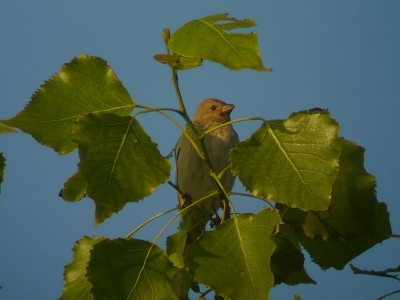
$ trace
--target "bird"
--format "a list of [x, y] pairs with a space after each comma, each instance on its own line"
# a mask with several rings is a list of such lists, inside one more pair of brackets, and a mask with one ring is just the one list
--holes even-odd
[[[210, 170], [205, 160], [199, 156], [189, 139], [185, 135], [181, 135], [181, 140], [176, 159], [176, 182], [179, 189], [182, 193], [178, 193], [179, 205], [183, 207], [198, 200], [208, 193], [212, 191], [218, 190], [217, 184], [210, 174]], [[230, 150], [238, 143], [239, 139], [238, 135], [230, 123], [206, 134], [204, 138], [204, 144], [213, 168], [216, 174], [218, 174], [230, 165], [229, 154]], [[193, 122], [199, 134], [201, 134], [212, 128], [230, 121], [230, 114], [235, 106], [214, 98], [210, 98], [200, 102], [193, 119]], [[193, 243], [202, 233], [211, 217], [214, 215], [221, 206], [221, 200], [217, 194], [201, 202], [192, 209], [189, 229], [186, 241], [186, 245]], [[231, 192], [235, 179], [229, 167], [224, 173], [220, 180], [226, 192]], [[190, 136], [195, 143], [200, 144], [199, 140], [195, 136], [192, 132], [188, 132]]]

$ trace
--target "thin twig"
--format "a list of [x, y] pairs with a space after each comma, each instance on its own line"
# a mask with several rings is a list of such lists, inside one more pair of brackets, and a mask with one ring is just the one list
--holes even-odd
[[235, 192], [231, 192], [228, 194], [235, 196], [240, 196], [252, 198], [260, 200], [267, 203], [272, 208], [275, 210], [277, 210], [274, 205], [269, 202], [269, 201], [264, 199], [260, 197], [255, 196], [250, 194]]
[[377, 300], [381, 300], [389, 296], [393, 295], [397, 293], [400, 293], [400, 290], [396, 290], [396, 291], [391, 292], [382, 296], [378, 298], [377, 299]]
[[160, 217], [178, 209], [178, 207], [169, 210], [158, 214], [152, 217], [141, 224], [128, 234], [125, 238], [126, 239], [128, 239], [132, 237], [133, 235], [147, 224], [156, 219]]
[[388, 274], [384, 271], [365, 270], [361, 270], [354, 266], [355, 265], [350, 264], [350, 266], [354, 274], [359, 274], [375, 276], [383, 277], [392, 278], [396, 280], [400, 281], [400, 280], [398, 277], [398, 275], [392, 275]]

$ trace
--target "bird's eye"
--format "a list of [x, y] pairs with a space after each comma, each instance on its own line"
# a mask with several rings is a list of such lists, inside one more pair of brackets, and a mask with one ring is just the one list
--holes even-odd
[[212, 109], [210, 110], [215, 110], [216, 108], [215, 104], [214, 106], [213, 104], [210, 108]]

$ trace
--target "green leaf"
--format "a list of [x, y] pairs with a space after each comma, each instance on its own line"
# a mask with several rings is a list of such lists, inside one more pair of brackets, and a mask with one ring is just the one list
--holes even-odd
[[303, 266], [304, 262], [304, 257], [301, 251], [298, 234], [293, 229], [286, 225], [282, 224], [279, 227], [279, 231], [274, 238], [274, 240], [276, 247], [275, 251], [271, 258], [271, 267], [274, 277], [275, 285], [276, 285], [282, 282], [288, 285], [309, 284], [317, 284], [314, 280], [309, 277]]
[[277, 202], [282, 203], [305, 210], [326, 210], [329, 206], [331, 196], [332, 186], [338, 171], [338, 160], [341, 149], [341, 140], [338, 136], [339, 125], [329, 115], [328, 111], [315, 109], [292, 114], [287, 120], [270, 121], [264, 124], [247, 140], [238, 144], [230, 153], [232, 164], [232, 171], [253, 195]]
[[374, 220], [375, 228], [377, 236], [383, 238], [381, 239], [385, 239], [391, 237], [392, 233], [392, 231], [390, 221], [390, 217], [389, 213], [387, 209], [387, 205], [384, 203], [379, 202], [374, 208], [375, 213], [374, 216]]
[[99, 112], [84, 115], [77, 119], [73, 132], [73, 140], [78, 144], [80, 160], [79, 171], [87, 181], [87, 195], [94, 200], [96, 206], [95, 217], [95, 225], [99, 224], [114, 213], [122, 209], [127, 202], [136, 202], [151, 194], [159, 185], [169, 180], [170, 162], [161, 156], [157, 146], [144, 131], [136, 119], [128, 116], [119, 116], [109, 113]]
[[171, 264], [165, 252], [155, 245], [145, 241], [130, 239], [116, 239], [114, 240], [105, 240], [95, 245], [92, 250], [90, 260], [87, 269], [87, 275], [92, 287], [91, 292], [95, 299], [150, 299], [178, 299], [179, 288], [179, 284], [182, 280], [182, 272]]
[[288, 285], [292, 286], [300, 284], [318, 284], [311, 278], [310, 278], [303, 266], [303, 268], [302, 269], [293, 273], [287, 277], [285, 278], [284, 283]]
[[[370, 236], [361, 235], [361, 237], [348, 237], [347, 239], [343, 239], [335, 237], [331, 237], [326, 241], [319, 237], [311, 239], [301, 234], [299, 235], [301, 244], [309, 253], [314, 262], [318, 264], [324, 270], [332, 267], [338, 270], [342, 270], [346, 264], [378, 243], [382, 240], [390, 237], [391, 232], [389, 220], [389, 216], [387, 210], [386, 205], [382, 203], [378, 203], [374, 208], [376, 214], [369, 221], [378, 231], [373, 230]], [[380, 227], [383, 223], [385, 227]], [[378, 232], [381, 236], [376, 236]]]
[[286, 236], [280, 232], [274, 236], [273, 240], [275, 244], [276, 248], [274, 252], [271, 257], [271, 270], [273, 274], [274, 278], [274, 284], [276, 285], [285, 282], [286, 278], [287, 278], [294, 273], [300, 271], [303, 267], [304, 261], [304, 257], [300, 250], [296, 246], [292, 244]]
[[203, 58], [221, 64], [230, 69], [235, 70], [240, 70], [247, 68], [259, 71], [272, 71], [272, 69], [267, 69], [262, 65], [262, 61], [258, 43], [258, 38], [257, 34], [253, 32], [249, 34], [233, 33], [225, 33], [228, 31], [256, 26], [256, 23], [252, 19], [239, 20], [229, 17], [225, 14], [216, 14], [188, 22], [171, 35], [167, 45], [170, 50], [179, 55], [192, 58]]
[[156, 54], [158, 55], [154, 55], [154, 58], [161, 63], [169, 65], [172, 68], [178, 70], [186, 70], [194, 68], [202, 65], [203, 58], [189, 58], [179, 55], [175, 54], [169, 55], [171, 54]]
[[61, 192], [62, 196], [63, 199], [69, 202], [76, 202], [82, 199], [85, 195], [87, 185], [87, 181], [86, 180], [81, 174], [78, 170], [75, 174], [74, 174], [65, 182], [64, 187]]
[[17, 131], [0, 123], [0, 134], [5, 133], [18, 133]]
[[182, 256], [184, 249], [186, 238], [188, 233], [182, 230], [179, 230], [178, 232], [172, 235], [167, 238], [167, 253], [170, 260], [176, 267], [183, 268], [184, 266], [183, 256]]
[[265, 210], [256, 215], [248, 214], [242, 214], [223, 223], [211, 232], [204, 232], [197, 241], [190, 246], [187, 253], [187, 259], [189, 270], [193, 275], [195, 281], [206, 285], [222, 296], [233, 299], [268, 299], [268, 293], [274, 281], [270, 266], [270, 258], [275, 249], [275, 245], [271, 239], [271, 231], [280, 221], [279, 215], [271, 211]]
[[3, 181], [4, 176], [5, 164], [5, 159], [2, 152], [1, 154], [0, 152], [0, 193], [1, 191], [1, 185]]
[[89, 253], [93, 246], [106, 238], [99, 238], [95, 236], [94, 238], [84, 237], [77, 242], [73, 249], [73, 261], [69, 264], [65, 266], [64, 277], [64, 282], [63, 293], [59, 300], [92, 300], [93, 296], [89, 292], [91, 285], [88, 281], [86, 277], [86, 268], [90, 258]]
[[326, 241], [319, 237], [313, 240], [300, 234], [300, 242], [310, 255], [313, 261], [317, 264], [324, 270], [332, 267], [338, 270], [342, 270], [347, 263], [372, 247], [377, 243], [375, 242], [367, 241], [355, 238], [344, 240], [337, 238], [331, 238]]
[[191, 213], [185, 213], [181, 215], [181, 219], [178, 227], [179, 231], [172, 235], [167, 238], [167, 247], [166, 251], [170, 260], [175, 264], [173, 265], [180, 268], [184, 268], [184, 263], [183, 259], [185, 248], [187, 236], [190, 227]]
[[39, 143], [51, 147], [60, 154], [66, 154], [72, 152], [76, 147], [71, 138], [71, 131], [76, 119], [81, 115], [85, 113], [107, 110], [118, 115], [129, 115], [133, 109], [134, 105], [133, 100], [113, 71], [102, 58], [80, 55], [63, 66], [60, 72], [56, 74], [48, 81], [33, 95], [31, 100], [23, 110], [14, 117], [3, 122], [6, 126], [16, 127], [33, 136]]
[[182, 279], [182, 283], [180, 289], [180, 300], [190, 299], [188, 295], [190, 290], [191, 289], [197, 293], [201, 292], [200, 291], [198, 284], [194, 282], [191, 275], [185, 268], [184, 256], [186, 255], [187, 246], [186, 244], [187, 234], [190, 226], [191, 214], [187, 213], [181, 214], [181, 219], [178, 228], [178, 232], [168, 237], [166, 243], [167, 247], [166, 252], [170, 261], [172, 262], [175, 267], [181, 268], [183, 272]]
[[282, 214], [282, 218], [285, 223], [291, 225], [299, 232], [312, 239], [316, 237], [321, 237], [325, 240], [332, 237], [337, 237], [341, 239], [346, 239], [357, 237], [365, 240], [379, 242], [391, 235], [389, 217], [385, 205], [378, 202], [376, 198], [375, 186], [376, 186], [375, 178], [364, 170], [364, 149], [353, 142], [343, 140], [342, 146], [342, 150], [339, 161], [339, 172], [332, 188], [332, 198], [328, 211], [314, 212], [316, 211], [305, 212], [299, 209], [289, 208], [283, 205], [276, 205]]

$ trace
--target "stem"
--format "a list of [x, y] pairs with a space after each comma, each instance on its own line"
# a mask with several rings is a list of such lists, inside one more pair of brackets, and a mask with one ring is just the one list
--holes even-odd
[[178, 70], [174, 69], [172, 69], [172, 79], [174, 87], [175, 92], [178, 100], [180, 114], [184, 119], [192, 132], [196, 135], [194, 136], [199, 136], [199, 134], [191, 119], [190, 119], [188, 115], [185, 107], [184, 104], [180, 90], [178, 80]]
[[398, 291], [394, 291], [384, 295], [378, 298], [377, 300], [380, 300], [392, 295], [397, 294], [395, 293], [400, 293], [400, 290], [396, 290]]
[[144, 108], [145, 110], [137, 112], [137, 113], [132, 116], [132, 117], [136, 117], [137, 115], [142, 114], [153, 112], [155, 112], [154, 111], [159, 113], [166, 117], [172, 122], [183, 132], [186, 130], [182, 128], [179, 123], [175, 121], [172, 117], [162, 111], [171, 111], [180, 114], [182, 113], [178, 110], [169, 108], [153, 108], [148, 106], [142, 105], [135, 105], [140, 108]]
[[230, 195], [239, 196], [247, 197], [257, 199], [267, 203], [269, 206], [275, 210], [277, 210], [270, 202], [262, 198], [254, 196], [254, 195], [242, 193], [234, 192], [229, 193]]
[[182, 196], [185, 194], [180, 190], [178, 186], [170, 181], [168, 181], [168, 184], [171, 186]]
[[213, 290], [209, 289], [205, 291], [206, 292], [201, 293], [200, 297], [204, 297], [205, 296]]
[[[153, 241], [153, 243], [155, 243], [159, 237], [171, 223], [173, 221], [181, 214], [190, 209], [194, 206], [208, 198], [218, 194], [217, 192], [210, 192], [205, 196], [197, 201], [189, 205], [178, 212], [173, 218], [169, 220], [165, 226], [162, 229]], [[141, 224], [129, 233], [125, 238], [125, 239], [129, 239], [130, 238], [137, 232], [147, 224], [156, 219], [162, 216], [178, 209], [180, 209], [177, 207], [175, 208], [174, 208], [158, 214], [152, 217]], [[173, 183], [169, 183], [174, 186], [175, 186]]]
[[[213, 177], [216, 182], [217, 183], [220, 197], [221, 199], [221, 192], [224, 196], [223, 200], [222, 198], [221, 200], [223, 204], [224, 213], [223, 214], [222, 222], [223, 222], [230, 218], [230, 206], [232, 206], [232, 211], [234, 215], [235, 216], [236, 216], [235, 209], [234, 211], [233, 205], [228, 194], [225, 190], [217, 174], [212, 170], [212, 166], [211, 166], [210, 170], [210, 175]], [[230, 205], [227, 204], [229, 203]]]
[[237, 123], [247, 121], [256, 120], [260, 120], [266, 123], [269, 123], [264, 118], [258, 117], [250, 117], [246, 118], [242, 118], [233, 120], [220, 125], [214, 127], [204, 132], [203, 135], [205, 135], [215, 130], [225, 126], [230, 125], [234, 123]]
[[179, 107], [179, 109], [180, 111], [185, 113], [186, 115], [186, 110], [184, 104], [180, 90], [178, 82], [178, 70], [174, 69], [170, 69], [172, 70], [172, 79], [174, 87], [175, 92], [178, 99]]
[[138, 104], [137, 103], [136, 107], [146, 109], [145, 111], [141, 111], [135, 114], [134, 116], [140, 114], [147, 113], [155, 111], [162, 113], [162, 111], [166, 110], [167, 111], [171, 111], [175, 112], [179, 114], [182, 112], [176, 109], [168, 108], [154, 108], [149, 106]]
[[160, 217], [173, 211], [178, 209], [177, 207], [173, 209], [171, 209], [169, 210], [158, 214], [147, 220], [141, 224], [128, 234], [125, 238], [126, 239], [128, 239], [132, 237], [133, 235], [147, 224], [156, 219], [159, 217]]
[[[174, 69], [172, 69], [172, 79], [174, 87], [175, 92], [178, 100], [179, 106], [179, 110], [181, 115], [184, 119], [187, 125], [193, 134], [199, 139], [200, 135], [197, 129], [192, 121], [188, 115], [186, 110], [184, 104], [180, 90], [178, 80], [178, 70]], [[188, 139], [189, 139], [199, 155], [202, 159], [205, 159], [205, 148], [203, 143], [202, 142], [200, 149], [197, 145], [189, 136], [185, 131], [184, 133]]]
[[[177, 126], [186, 137], [192, 144], [201, 158], [204, 159], [204, 155], [203, 154], [196, 143], [193, 140], [185, 129], [171, 117], [167, 114], [163, 112], [164, 110], [169, 111], [171, 111], [177, 113], [183, 117], [186, 121], [184, 113], [179, 110], [174, 109], [170, 108], [153, 108], [148, 106], [142, 105], [136, 105], [137, 107], [147, 109], [143, 111], [141, 111], [133, 115], [133, 117], [138, 116], [136, 115], [143, 114], [153, 112], [157, 112], [165, 116], [166, 117]], [[191, 122], [190, 118], [189, 121]]]
[[221, 179], [223, 175], [230, 167], [230, 165], [229, 165], [223, 169], [218, 175], [218, 178]]
[[[178, 70], [172, 68], [172, 79], [174, 87], [175, 92], [177, 97], [181, 113], [181, 115], [185, 120], [188, 126], [192, 132], [196, 137], [200, 139], [200, 150], [197, 146], [197, 143], [195, 143], [191, 140], [192, 143], [201, 158], [205, 160], [210, 170], [210, 173], [215, 175], [215, 173], [205, 146], [204, 141], [204, 134], [200, 136], [199, 132], [192, 121], [189, 117], [185, 108], [180, 90], [178, 80]], [[212, 175], [216, 179], [220, 192], [224, 194], [227, 198], [227, 193], [223, 188], [223, 186], [221, 190], [221, 183], [218, 178]], [[187, 133], [185, 137], [188, 137]]]

